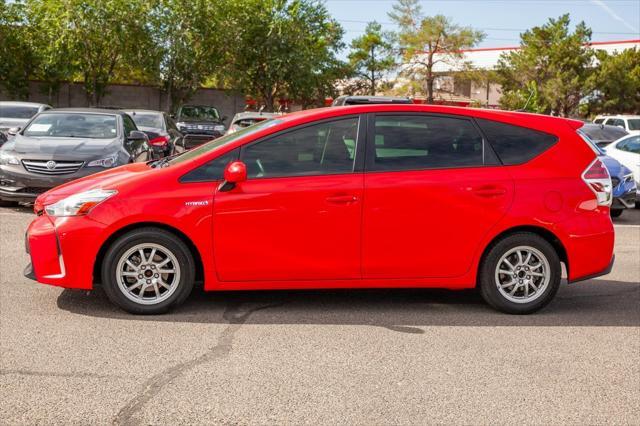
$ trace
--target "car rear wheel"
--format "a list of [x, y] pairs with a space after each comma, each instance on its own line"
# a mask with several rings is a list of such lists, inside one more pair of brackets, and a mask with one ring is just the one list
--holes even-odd
[[557, 292], [561, 281], [561, 267], [558, 255], [552, 245], [540, 236], [532, 233], [517, 233], [509, 236], [494, 244], [484, 258], [480, 269], [479, 282], [481, 294], [487, 303], [502, 312], [514, 314], [527, 314], [532, 313], [546, 306], [553, 298]]
[[195, 268], [193, 258], [189, 249], [182, 241], [170, 232], [156, 228], [142, 228], [128, 233], [117, 239], [107, 250], [102, 267], [102, 280], [105, 291], [111, 301], [126, 311], [136, 314], [161, 314], [183, 302], [189, 296], [194, 284]]

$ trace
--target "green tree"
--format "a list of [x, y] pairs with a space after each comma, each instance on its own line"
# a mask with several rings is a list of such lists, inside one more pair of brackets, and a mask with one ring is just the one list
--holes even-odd
[[29, 78], [36, 67], [36, 57], [28, 41], [29, 37], [28, 27], [25, 22], [25, 9], [23, 4], [1, 0], [0, 5], [0, 86], [11, 96], [17, 99], [28, 99], [29, 93]]
[[344, 31], [335, 20], [331, 19], [325, 6], [317, 0], [232, 0], [230, 7], [231, 11], [225, 20], [226, 31], [225, 82], [240, 92], [251, 96], [263, 103], [268, 110], [274, 110], [277, 99], [288, 98], [307, 103], [319, 97], [326, 92], [340, 68], [340, 63], [336, 58], [337, 51], [344, 46], [341, 40]]
[[64, 43], [69, 52], [69, 59], [81, 77], [91, 105], [100, 105], [108, 84], [118, 76], [129, 76], [137, 72], [145, 72], [148, 68], [148, 54], [151, 44], [148, 28], [146, 24], [149, 11], [149, 1], [111, 0], [91, 1], [83, 0], [33, 0], [29, 4], [43, 13], [39, 18], [39, 30], [58, 36]]
[[354, 39], [351, 43], [351, 51], [348, 56], [349, 61], [353, 74], [353, 84], [350, 91], [354, 93], [366, 93], [375, 95], [385, 74], [395, 67], [395, 56], [393, 52], [393, 45], [392, 34], [388, 32], [384, 32], [381, 25], [375, 21], [367, 24], [365, 34], [360, 37]]
[[156, 47], [154, 55], [157, 59], [157, 75], [169, 101], [169, 111], [193, 95], [198, 88], [217, 71], [222, 62], [224, 51], [227, 47], [224, 38], [224, 19], [226, 12], [225, 8], [229, 2], [213, 2], [206, 0], [155, 0], [151, 14], [152, 36]]
[[569, 15], [565, 14], [557, 19], [551, 19], [544, 25], [530, 29], [521, 35], [520, 49], [502, 55], [496, 70], [503, 92], [500, 103], [503, 108], [512, 109], [522, 109], [531, 95], [537, 102], [529, 102], [526, 110], [542, 113], [553, 113], [563, 116], [574, 114], [581, 100], [589, 92], [588, 79], [592, 70], [593, 50], [585, 46], [591, 39], [591, 30], [582, 22], [577, 25], [573, 33], [569, 31], [570, 21]]
[[590, 78], [588, 86], [595, 90], [589, 100], [589, 108], [591, 113], [617, 113], [640, 114], [640, 50], [635, 48], [625, 50], [618, 54], [609, 54], [604, 51], [597, 51], [596, 55], [599, 65]]
[[49, 103], [53, 103], [54, 97], [59, 91], [62, 82], [72, 80], [75, 67], [75, 62], [70, 49], [68, 33], [60, 33], [54, 22], [64, 11], [63, 3], [56, 1], [25, 0], [25, 16], [27, 40], [30, 49], [38, 60], [32, 73], [31, 77], [41, 81]]
[[424, 80], [428, 103], [433, 103], [433, 88], [436, 75], [433, 67], [440, 62], [454, 65], [459, 63], [464, 58], [461, 50], [471, 48], [481, 41], [485, 35], [481, 32], [468, 27], [459, 26], [443, 15], [425, 16], [417, 0], [398, 0], [389, 16], [401, 29], [398, 34], [398, 38], [404, 61], [403, 74], [415, 80]]

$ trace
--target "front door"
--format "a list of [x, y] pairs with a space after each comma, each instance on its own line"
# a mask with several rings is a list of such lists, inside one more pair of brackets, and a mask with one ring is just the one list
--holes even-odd
[[293, 129], [243, 147], [240, 158], [247, 166], [248, 179], [227, 192], [216, 191], [214, 202], [214, 254], [218, 276], [221, 281], [262, 281], [360, 279], [361, 220], [363, 193], [363, 174], [355, 167], [360, 119], [357, 115]]
[[369, 133], [365, 179], [365, 199], [363, 217], [363, 278], [409, 278], [452, 277], [464, 274], [469, 268], [480, 241], [492, 226], [505, 214], [513, 194], [513, 184], [506, 170], [497, 164], [497, 160], [472, 121], [463, 117], [419, 115], [376, 115]]

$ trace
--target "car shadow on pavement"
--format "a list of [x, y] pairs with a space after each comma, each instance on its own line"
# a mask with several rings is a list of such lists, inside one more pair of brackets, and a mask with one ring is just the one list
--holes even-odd
[[130, 315], [111, 304], [101, 289], [88, 292], [65, 290], [58, 296], [57, 304], [59, 308], [77, 314], [98, 317], [133, 320], [227, 324], [228, 316], [224, 314], [233, 307], [245, 306], [244, 310], [255, 311], [247, 320], [246, 324], [354, 325], [367, 325], [384, 327], [394, 331], [413, 333], [424, 333], [420, 327], [433, 326], [613, 326], [636, 327], [640, 325], [640, 283], [602, 280], [593, 280], [569, 285], [564, 283], [554, 301], [544, 309], [533, 315], [521, 316], [503, 314], [495, 311], [485, 304], [478, 293], [472, 290], [454, 291], [427, 289], [324, 290], [320, 291], [275, 291], [205, 292], [197, 288], [183, 305], [165, 315], [149, 316]]

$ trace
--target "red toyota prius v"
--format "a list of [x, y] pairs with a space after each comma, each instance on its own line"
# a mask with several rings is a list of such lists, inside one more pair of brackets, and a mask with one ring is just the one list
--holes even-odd
[[463, 289], [478, 287], [485, 300], [498, 310], [519, 315], [534, 312], [549, 303], [560, 286], [563, 263], [569, 283], [608, 273], [613, 265], [614, 231], [610, 217], [611, 181], [606, 168], [578, 131], [582, 122], [533, 114], [436, 106], [402, 105], [364, 105], [310, 110], [267, 120], [177, 156], [154, 162], [126, 165], [62, 185], [39, 196], [34, 207], [37, 216], [28, 229], [25, 244], [32, 260], [24, 275], [46, 284], [85, 290], [101, 285], [112, 302], [135, 314], [160, 314], [185, 301], [197, 281], [210, 291], [233, 290], [408, 287]]

